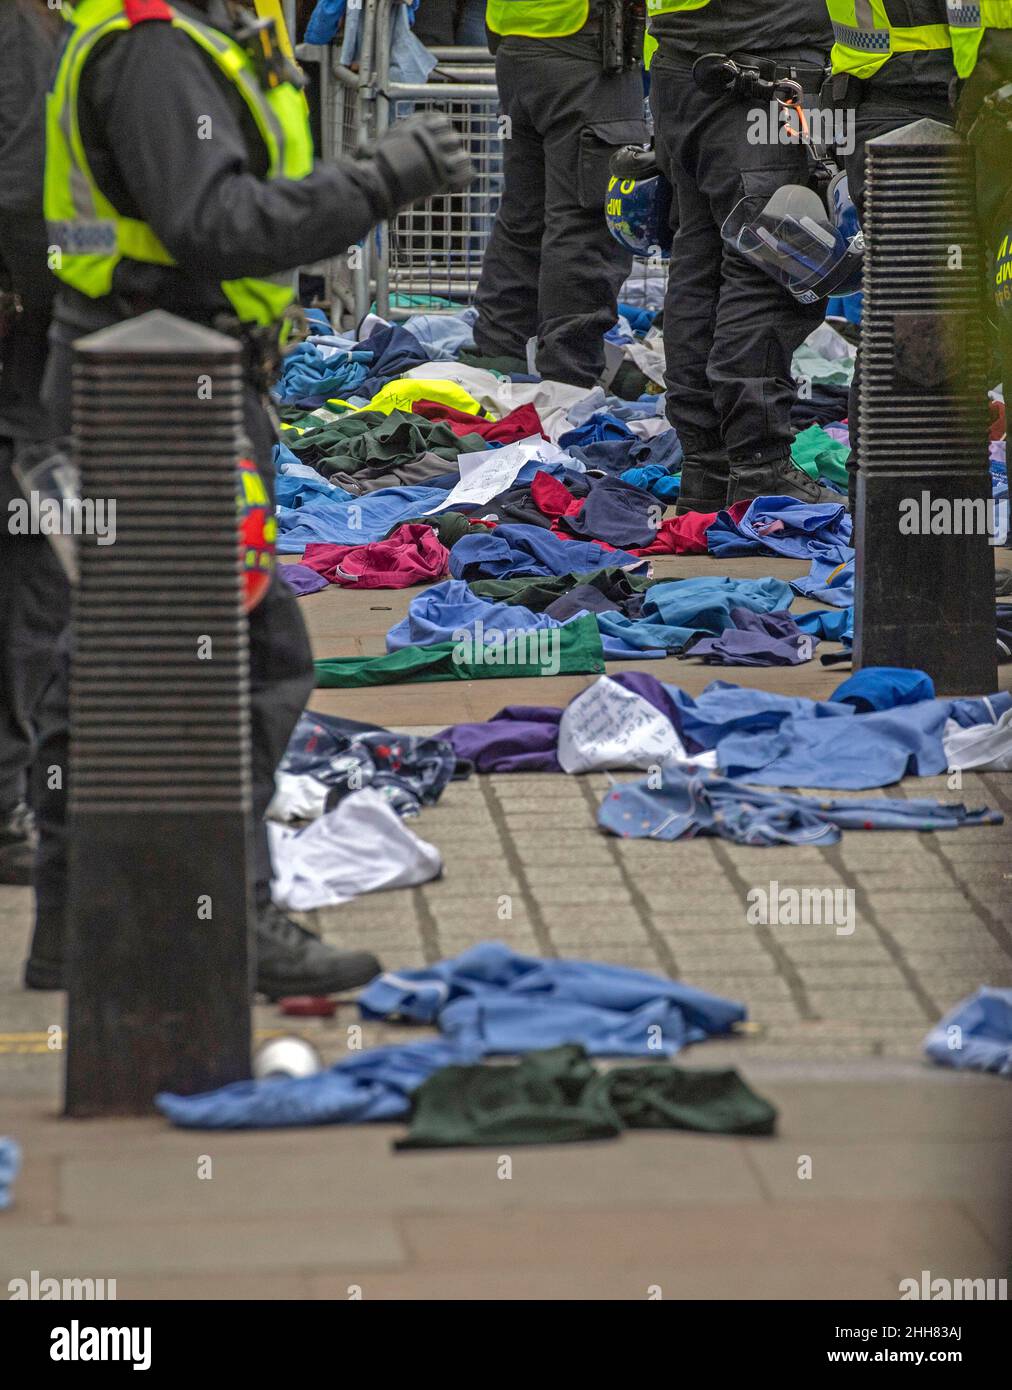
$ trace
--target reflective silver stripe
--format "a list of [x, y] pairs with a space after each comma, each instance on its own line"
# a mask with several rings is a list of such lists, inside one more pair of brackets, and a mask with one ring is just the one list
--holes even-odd
[[75, 221], [47, 221], [48, 233], [52, 244], [58, 247], [62, 253], [69, 255], [102, 255], [115, 254], [118, 249], [117, 227], [114, 220], [94, 218], [75, 218]]
[[957, 28], [979, 28], [982, 22], [981, 15], [981, 7], [979, 3], [958, 3], [954, 0], [947, 0], [947, 15], [949, 26]]
[[843, 46], [869, 53], [891, 53], [891, 38], [888, 30], [865, 30], [834, 22], [833, 28], [836, 41]]
[[855, 0], [855, 21], [858, 28], [863, 31], [876, 29], [875, 17], [872, 7], [871, 0]]
[[92, 29], [78, 32], [71, 41], [61, 62], [67, 64], [68, 77], [65, 88], [65, 97], [60, 114], [60, 124], [67, 150], [70, 167], [70, 194], [75, 213], [84, 221], [98, 221], [93, 190], [83, 169], [78, 161], [73, 138], [76, 127], [77, 98], [80, 75], [77, 53], [73, 50], [87, 44], [89, 52], [94, 43], [107, 31], [117, 26], [121, 19], [120, 15]]
[[[233, 72], [230, 68], [226, 73], [241, 89], [247, 105], [259, 113], [270, 130], [277, 153], [277, 173], [283, 172], [285, 142], [283, 130], [271, 106], [265, 99], [261, 88], [248, 69], [238, 69]], [[221, 34], [188, 17], [181, 16], [176, 12], [177, 27], [190, 27], [201, 34], [218, 53], [231, 55], [234, 51], [232, 44]], [[268, 150], [269, 156], [274, 154]]]

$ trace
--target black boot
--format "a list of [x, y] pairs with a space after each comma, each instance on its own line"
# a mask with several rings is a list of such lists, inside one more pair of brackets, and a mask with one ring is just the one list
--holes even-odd
[[822, 486], [793, 464], [789, 455], [758, 464], [746, 463], [732, 464], [726, 502], [728, 506], [740, 501], [749, 501], [762, 496], [788, 496], [810, 504], [823, 503], [847, 504], [846, 496]]
[[[381, 972], [380, 962], [369, 952], [339, 952], [290, 919], [274, 904], [258, 909], [255, 931], [256, 968], [256, 989], [270, 999], [299, 994], [323, 995], [344, 992], [364, 985]], [[40, 915], [37, 919], [31, 954], [25, 968], [24, 981], [26, 988], [43, 990], [64, 989], [63, 931], [54, 928]]]
[[728, 486], [730, 463], [724, 450], [720, 446], [710, 449], [699, 449], [687, 454], [683, 462], [679, 495], [676, 507], [676, 516], [693, 512], [712, 513], [724, 508]]
[[46, 904], [37, 899], [35, 921], [29, 957], [24, 968], [24, 984], [27, 989], [50, 990], [61, 990], [65, 988], [64, 973], [65, 947], [65, 924], [62, 910], [55, 911]]
[[24, 802], [20, 802], [12, 808], [0, 814], [0, 884], [22, 886], [31, 884], [36, 838], [33, 813]]
[[363, 951], [342, 952], [326, 944], [312, 933], [288, 918], [282, 910], [271, 903], [258, 911], [256, 926], [256, 989], [270, 999], [299, 994], [325, 995], [344, 992], [364, 985], [380, 973], [382, 966], [371, 953]]

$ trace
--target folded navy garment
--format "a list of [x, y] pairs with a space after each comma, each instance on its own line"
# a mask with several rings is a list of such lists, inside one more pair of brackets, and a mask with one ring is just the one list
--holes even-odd
[[503, 525], [486, 534], [474, 533], [464, 537], [453, 546], [450, 555], [450, 572], [453, 577], [464, 580], [580, 573], [616, 565], [631, 568], [635, 573], [649, 572], [649, 562], [619, 550], [609, 550], [593, 542], [561, 539], [550, 532], [529, 525]]
[[355, 386], [356, 395], [371, 399], [390, 381], [405, 374], [409, 370], [428, 361], [428, 355], [417, 338], [399, 325], [393, 324], [372, 332], [363, 345], [372, 352], [372, 361], [368, 364], [369, 376]]
[[575, 536], [587, 540], [600, 541], [622, 549], [646, 548], [656, 540], [664, 509], [652, 494], [616, 478], [591, 479], [590, 491], [579, 511], [561, 518], [560, 526]]
[[954, 829], [963, 826], [1004, 823], [1002, 813], [927, 800], [852, 799], [832, 802], [803, 796], [766, 792], [713, 774], [689, 774], [671, 766], [663, 767], [659, 786], [655, 778], [616, 787], [606, 796], [599, 809], [598, 822], [603, 829], [623, 838], [646, 838], [666, 840], [711, 836], [754, 846], [789, 844], [831, 844], [840, 840], [842, 829], [925, 830]]
[[804, 398], [798, 397], [791, 408], [791, 423], [801, 429], [805, 428], [813, 424], [823, 425], [846, 419], [849, 408], [849, 388], [843, 385], [815, 383], [810, 385], [809, 394]]
[[631, 467], [644, 467], [655, 464], [675, 473], [681, 468], [684, 453], [674, 429], [663, 431], [644, 440], [634, 435], [627, 439], [607, 441], [583, 446], [575, 445], [567, 446], [567, 451], [590, 470], [616, 475]]
[[817, 639], [801, 630], [788, 611], [757, 613], [747, 609], [734, 608], [730, 614], [733, 625], [716, 636], [693, 638], [679, 655], [683, 659], [699, 657], [709, 664], [763, 667], [770, 666], [797, 665], [811, 659]]

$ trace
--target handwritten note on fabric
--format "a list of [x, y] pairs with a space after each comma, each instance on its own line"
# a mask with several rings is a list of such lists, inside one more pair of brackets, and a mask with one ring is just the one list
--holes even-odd
[[606, 769], [643, 768], [688, 756], [672, 723], [647, 701], [605, 676], [572, 701], [563, 713], [560, 726], [557, 755], [560, 764], [567, 773]]

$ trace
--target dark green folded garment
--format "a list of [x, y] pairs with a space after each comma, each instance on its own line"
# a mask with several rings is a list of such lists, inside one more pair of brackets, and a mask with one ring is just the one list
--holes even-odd
[[478, 596], [494, 602], [502, 602], [523, 607], [535, 612], [542, 612], [557, 599], [579, 585], [592, 585], [606, 593], [619, 584], [632, 592], [644, 592], [655, 584], [672, 580], [631, 574], [618, 567], [608, 567], [592, 572], [535, 578], [525, 577], [497, 579], [482, 579], [469, 582], [469, 589]]
[[489, 528], [478, 523], [474, 523], [468, 516], [456, 511], [447, 511], [400, 520], [395, 523], [388, 534], [402, 526], [421, 524], [430, 526], [435, 532], [438, 540], [449, 551], [463, 536], [479, 531], [488, 534]]
[[467, 350], [462, 350], [457, 355], [457, 360], [463, 365], [467, 365], [492, 372], [498, 375], [507, 376], [515, 374], [523, 375], [528, 373], [528, 365], [526, 359], [507, 355], [492, 355], [486, 356]]
[[394, 1145], [398, 1149], [585, 1141], [614, 1137], [626, 1129], [677, 1129], [739, 1135], [773, 1134], [777, 1113], [771, 1104], [751, 1090], [735, 1070], [687, 1070], [663, 1062], [597, 1072], [581, 1046], [568, 1045], [529, 1053], [516, 1065], [449, 1066], [433, 1074], [414, 1094], [410, 1133]]
[[386, 684], [565, 674], [601, 674], [606, 670], [596, 616], [589, 614], [556, 628], [517, 633], [511, 643], [475, 650], [470, 642], [448, 641], [425, 647], [409, 646], [376, 658], [335, 658], [315, 661], [317, 687], [360, 688]]
[[480, 451], [487, 449], [486, 441], [478, 434], [456, 435], [448, 424], [405, 411], [380, 412], [368, 410], [349, 414], [299, 436], [287, 430], [285, 442], [300, 461], [308, 463], [327, 477], [339, 473], [354, 474], [360, 469], [372, 467], [381, 463], [394, 466], [408, 462], [424, 453], [431, 453], [446, 461], [450, 472], [460, 453]]

